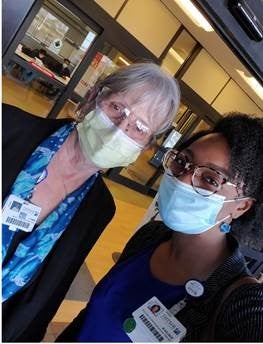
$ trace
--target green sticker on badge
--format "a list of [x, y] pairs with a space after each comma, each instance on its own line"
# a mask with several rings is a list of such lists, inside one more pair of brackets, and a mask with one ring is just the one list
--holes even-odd
[[134, 319], [135, 318], [130, 317], [132, 318], [127, 318], [123, 323], [123, 328], [126, 333], [130, 333], [131, 332], [135, 329], [136, 325], [136, 323]]

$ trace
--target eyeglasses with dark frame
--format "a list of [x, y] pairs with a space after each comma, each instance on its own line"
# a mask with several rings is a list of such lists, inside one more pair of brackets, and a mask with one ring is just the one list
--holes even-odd
[[196, 165], [188, 160], [187, 155], [182, 152], [172, 149], [167, 151], [164, 157], [163, 162], [164, 169], [167, 174], [173, 177], [178, 177], [183, 175], [192, 171], [191, 185], [196, 192], [204, 197], [208, 197], [216, 193], [221, 189], [223, 185], [227, 185], [235, 187], [237, 190], [238, 197], [240, 197], [238, 191], [238, 185], [234, 184], [229, 181], [229, 177], [225, 175], [221, 172], [211, 167]]

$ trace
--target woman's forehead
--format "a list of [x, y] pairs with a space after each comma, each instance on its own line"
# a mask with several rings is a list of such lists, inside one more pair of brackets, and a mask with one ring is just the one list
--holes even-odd
[[200, 138], [192, 143], [187, 149], [193, 155], [193, 159], [198, 161], [198, 163], [211, 163], [222, 167], [228, 169], [230, 160], [230, 149], [228, 144], [226, 140], [223, 135], [216, 133], [211, 133]]
[[132, 107], [139, 105], [146, 105], [144, 106], [150, 105], [150, 95], [149, 91], [150, 90], [145, 87], [140, 87], [136, 88], [132, 88], [128, 90], [122, 92], [112, 93], [108, 98], [114, 100], [112, 99], [118, 100], [121, 102], [125, 103], [124, 105]]
[[[199, 138], [190, 145], [189, 147], [199, 147], [199, 146], [212, 148], [217, 149], [221, 147], [222, 150], [229, 150], [229, 147], [227, 141], [223, 135], [219, 133], [209, 133]], [[211, 145], [212, 143], [212, 147]]]

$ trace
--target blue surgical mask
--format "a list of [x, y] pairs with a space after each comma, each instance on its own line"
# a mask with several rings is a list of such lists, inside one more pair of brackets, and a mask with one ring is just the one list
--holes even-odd
[[[225, 197], [220, 195], [214, 194], [208, 197], [205, 197], [199, 194], [193, 189], [191, 185], [186, 184], [171, 176], [165, 173], [162, 179], [159, 190], [158, 205], [160, 215], [164, 223], [171, 229], [175, 231], [187, 234], [199, 234], [206, 231], [212, 227], [228, 218], [230, 215], [223, 219], [217, 222], [216, 219], [225, 201]], [[232, 202], [233, 200], [228, 200]]]

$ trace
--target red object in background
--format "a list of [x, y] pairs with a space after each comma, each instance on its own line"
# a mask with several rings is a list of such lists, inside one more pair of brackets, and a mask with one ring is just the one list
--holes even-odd
[[97, 52], [91, 63], [91, 66], [95, 69], [98, 65], [103, 56], [103, 54], [99, 52]]
[[36, 69], [37, 69], [48, 76], [52, 78], [54, 78], [54, 74], [53, 73], [38, 65], [33, 61], [30, 61], [32, 62], [28, 62]]

